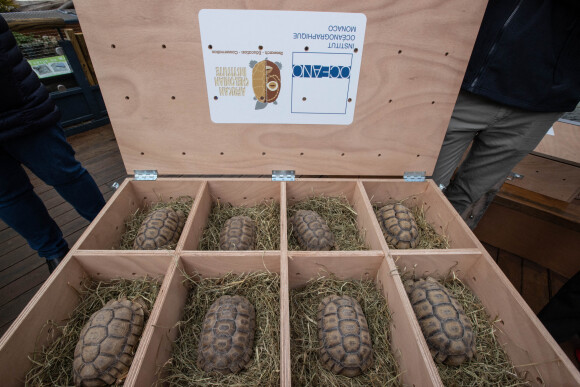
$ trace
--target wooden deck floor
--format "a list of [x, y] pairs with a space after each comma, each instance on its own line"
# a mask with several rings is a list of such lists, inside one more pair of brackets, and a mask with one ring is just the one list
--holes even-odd
[[[0, 336], [4, 333], [49, 275], [44, 259], [40, 258], [36, 252], [30, 248], [24, 239], [0, 220]], [[121, 181], [127, 176], [112, 129], [109, 124], [96, 129], [70, 137], [69, 141], [77, 153], [76, 157], [92, 175], [107, 201], [113, 194], [112, 184], [117, 181]], [[83, 218], [51, 187], [45, 184], [33, 175], [29, 174], [35, 190], [45, 204], [50, 214], [60, 227], [68, 243], [71, 247], [81, 235], [89, 223]]]
[[[49, 273], [43, 260], [26, 243], [24, 239], [0, 221], [0, 335], [4, 333], [46, 279]], [[121, 182], [127, 175], [111, 127], [109, 125], [68, 138], [77, 153], [77, 157], [93, 176], [107, 200], [112, 196], [113, 190], [110, 186], [115, 182]], [[536, 313], [541, 309], [563, 284], [566, 279], [551, 272], [543, 267], [490, 245], [485, 246], [526, 301]], [[48, 208], [50, 213], [62, 229], [68, 243], [72, 246], [82, 233], [88, 224], [81, 216], [50, 187], [31, 175], [35, 189]]]

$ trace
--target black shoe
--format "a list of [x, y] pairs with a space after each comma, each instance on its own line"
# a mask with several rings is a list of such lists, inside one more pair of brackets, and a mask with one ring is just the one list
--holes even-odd
[[52, 273], [60, 263], [63, 258], [52, 258], [54, 259], [46, 260], [46, 261], [49, 271], [49, 273]]

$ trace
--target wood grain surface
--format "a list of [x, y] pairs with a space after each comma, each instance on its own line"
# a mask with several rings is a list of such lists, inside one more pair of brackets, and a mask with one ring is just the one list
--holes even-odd
[[[162, 174], [270, 174], [272, 170], [290, 169], [301, 175], [357, 175], [401, 176], [406, 171], [424, 171], [431, 175], [486, 5], [487, 1], [441, 0], [391, 0], [386, 2], [310, 1], [175, 1], [168, 4], [156, 1], [101, 1], [79, 0], [75, 5], [95, 70], [128, 173], [136, 169], [156, 169]], [[240, 9], [350, 12], [366, 14], [367, 19], [364, 53], [358, 89], [354, 122], [348, 125], [214, 124], [210, 118], [197, 13], [202, 9], [224, 9]]]

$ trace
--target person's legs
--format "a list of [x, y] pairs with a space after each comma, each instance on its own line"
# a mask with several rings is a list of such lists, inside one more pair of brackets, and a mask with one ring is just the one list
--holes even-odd
[[48, 260], [59, 259], [65, 256], [68, 251], [68, 246], [58, 226], [50, 216], [46, 208], [40, 199], [34, 192], [27, 175], [19, 163], [0, 147], [0, 218], [8, 225], [25, 238], [31, 247], [37, 251], [40, 256]]
[[81, 216], [90, 221], [94, 219], [104, 205], [105, 201], [97, 185], [90, 175], [74, 157], [75, 152], [68, 142], [61, 127], [57, 125], [51, 129], [16, 138], [9, 141], [5, 149], [15, 159], [27, 167], [37, 176], [47, 184], [53, 186], [62, 197], [70, 203]]
[[478, 134], [481, 131], [487, 128], [497, 115], [497, 105], [489, 103], [486, 99], [465, 91], [461, 91], [458, 97], [434, 170], [432, 177], [436, 184], [443, 188], [448, 186], [455, 170], [459, 164], [463, 155], [472, 141]]
[[[530, 112], [514, 108], [502, 107], [498, 115], [498, 120], [481, 132], [476, 137], [466, 158], [460, 167], [453, 181], [447, 188], [445, 195], [464, 219], [471, 219], [473, 228], [477, 223], [474, 218], [480, 219], [505, 179], [514, 167], [528, 154], [536, 147], [551, 126], [559, 117], [561, 113]], [[484, 195], [486, 200], [481, 204], [477, 203]]]

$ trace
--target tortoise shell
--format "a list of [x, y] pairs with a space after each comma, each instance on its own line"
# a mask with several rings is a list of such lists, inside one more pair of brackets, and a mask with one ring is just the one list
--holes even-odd
[[324, 368], [336, 374], [352, 377], [362, 374], [372, 365], [373, 361], [372, 343], [370, 337], [367, 322], [361, 307], [357, 301], [351, 297], [331, 295], [324, 298], [319, 305], [318, 312], [318, 322], [320, 346], [320, 358]]
[[141, 225], [134, 243], [134, 249], [139, 250], [151, 250], [158, 249], [173, 243], [177, 243], [181, 234], [186, 218], [183, 212], [179, 211], [175, 211], [168, 207], [164, 207], [151, 212], [144, 220]]
[[281, 84], [280, 69], [275, 63], [268, 60], [264, 60], [254, 64], [252, 71], [252, 84], [255, 96], [260, 103], [268, 103], [276, 101], [280, 92]]
[[426, 340], [432, 356], [437, 362], [455, 366], [459, 365], [473, 357], [476, 351], [474, 334], [471, 323], [461, 306], [453, 296], [440, 284], [434, 279], [429, 277], [415, 282], [411, 280], [405, 282], [405, 286], [423, 334]]
[[299, 244], [303, 249], [311, 251], [326, 251], [331, 249], [335, 244], [333, 234], [323, 218], [320, 215], [313, 211], [307, 210], [299, 210], [292, 216], [290, 220], [293, 226], [293, 229]]
[[223, 374], [236, 373], [243, 369], [248, 367], [252, 357], [255, 323], [255, 310], [252, 304], [245, 298], [241, 296], [226, 296], [221, 297], [212, 304], [207, 313], [203, 323], [198, 353], [197, 366], [207, 372], [218, 372]]
[[403, 249], [414, 248], [418, 242], [418, 229], [412, 213], [409, 209], [400, 203], [386, 205], [377, 211], [377, 217], [386, 241], [397, 249]]
[[108, 301], [103, 308], [93, 314], [80, 332], [80, 338], [74, 351], [73, 372], [75, 386], [99, 386], [115, 384], [119, 378], [126, 374], [132, 362], [135, 350], [143, 329], [145, 317], [145, 306], [139, 301], [133, 302], [126, 299]]
[[256, 226], [254, 221], [248, 216], [234, 216], [226, 221], [220, 233], [220, 250], [252, 250], [255, 248], [256, 236]]

